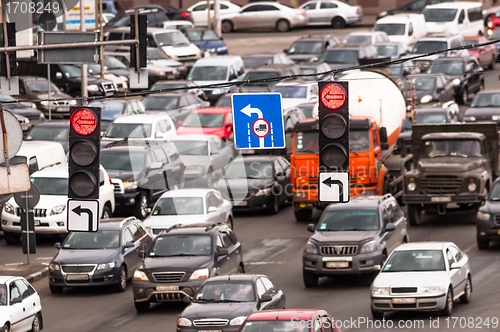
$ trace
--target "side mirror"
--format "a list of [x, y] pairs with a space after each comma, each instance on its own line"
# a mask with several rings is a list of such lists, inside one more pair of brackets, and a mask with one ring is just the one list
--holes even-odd
[[182, 302], [186, 304], [190, 304], [192, 300], [192, 298], [191, 297], [186, 295], [186, 296], [183, 297]]
[[264, 294], [260, 297], [260, 301], [263, 302], [268, 302], [272, 300], [272, 296], [268, 294]]
[[386, 127], [381, 127], [379, 130], [380, 141], [382, 150], [386, 150], [389, 148], [388, 144], [388, 140], [387, 131]]
[[210, 213], [217, 212], [217, 207], [214, 207], [212, 206], [208, 208], [207, 212]]
[[56, 242], [54, 245], [55, 248], [60, 249], [61, 249], [61, 243], [60, 242]]
[[315, 224], [308, 224], [307, 229], [309, 232], [313, 232], [314, 234], [315, 230]]
[[278, 172], [276, 172], [275, 177], [280, 178], [278, 177], [282, 177], [286, 174], [282, 171]]
[[397, 228], [396, 227], [394, 223], [389, 223], [385, 226], [384, 231], [389, 232], [393, 231]]
[[452, 263], [450, 267], [450, 269], [459, 269], [461, 268], [460, 264], [459, 264], [455, 262], [456, 263]]
[[288, 54], [288, 49], [284, 49], [283, 52], [286, 54]]
[[228, 249], [224, 248], [219, 248], [217, 251], [218, 255], [221, 256], [227, 256], [229, 253]]
[[55, 75], [55, 78], [58, 79], [63, 79], [63, 74], [61, 72], [57, 72]]
[[226, 125], [227, 128], [232, 128], [233, 127], [233, 123], [232, 122], [228, 122]]
[[152, 164], [151, 162], [150, 169], [158, 169], [162, 168], [162, 163], [160, 162], [153, 162]]
[[440, 87], [442, 88], [437, 88], [436, 91], [438, 93], [442, 93], [444, 90], [444, 88]]
[[125, 248], [131, 248], [135, 246], [133, 241], [130, 241], [126, 243], [124, 247]]
[[408, 35], [411, 36], [413, 35], [413, 30], [409, 30]]
[[220, 39], [221, 41], [224, 40], [223, 36], [221, 36]]

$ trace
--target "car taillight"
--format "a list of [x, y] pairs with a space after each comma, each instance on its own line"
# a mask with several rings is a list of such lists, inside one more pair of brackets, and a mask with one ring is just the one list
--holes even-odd
[[109, 178], [109, 182], [112, 186], [113, 184], [113, 183], [111, 179], [112, 178]]
[[186, 18], [190, 18], [191, 16], [189, 12], [182, 11], [184, 12], [181, 13], [182, 17]]

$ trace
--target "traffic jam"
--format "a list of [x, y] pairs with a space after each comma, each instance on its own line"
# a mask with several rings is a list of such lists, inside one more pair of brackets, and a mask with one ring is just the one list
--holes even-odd
[[[15, 95], [2, 80], [0, 98], [2, 132], [0, 168], [4, 184], [0, 186], [0, 242], [0, 331], [109, 331], [276, 332], [411, 331], [498, 330], [495, 275], [500, 265], [497, 254], [500, 232], [499, 77], [495, 67], [500, 54], [500, 7], [483, 8], [482, 2], [413, 0], [396, 8], [373, 8], [336, 0], [312, 0], [291, 6], [272, 1], [241, 4], [221, 0], [194, 2], [184, 9], [160, 4], [137, 5], [124, 9], [121, 2], [103, 0], [99, 31], [103, 32], [102, 63], [40, 62], [38, 57], [17, 55], [14, 73], [19, 76]], [[33, 29], [34, 45], [45, 34], [46, 22]], [[136, 26], [138, 34], [140, 52], [127, 43]], [[68, 32], [63, 14], [50, 29]], [[147, 73], [147, 88], [137, 86], [137, 78]], [[256, 52], [260, 42], [269, 44], [269, 49]]]

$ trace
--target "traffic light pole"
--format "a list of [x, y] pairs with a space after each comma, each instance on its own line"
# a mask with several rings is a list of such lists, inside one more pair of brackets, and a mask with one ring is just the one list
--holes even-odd
[[[88, 75], [87, 64], [82, 62], [81, 67], [81, 89], [82, 105], [86, 106], [86, 103], [88, 95], [87, 87], [88, 83]], [[80, 10], [80, 30], [81, 32], [85, 32], [85, 26], [84, 9], [85, 5], [83, 0], [79, 0]]]

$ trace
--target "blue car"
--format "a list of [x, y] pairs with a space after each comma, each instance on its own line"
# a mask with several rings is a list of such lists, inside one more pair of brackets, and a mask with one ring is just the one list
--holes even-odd
[[216, 33], [213, 30], [205, 28], [186, 28], [182, 30], [189, 40], [193, 43], [204, 52], [207, 52], [211, 55], [228, 55], [228, 48], [224, 42], [222, 37], [218, 37]]

